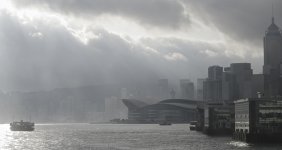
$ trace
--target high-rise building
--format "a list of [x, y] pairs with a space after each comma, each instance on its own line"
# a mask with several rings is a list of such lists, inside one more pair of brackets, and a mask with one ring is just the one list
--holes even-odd
[[233, 100], [235, 96], [234, 97], [235, 93], [235, 77], [232, 73], [230, 67], [225, 67], [224, 69], [222, 83], [222, 99], [226, 101]]
[[251, 68], [251, 64], [249, 63], [233, 63], [229, 66], [231, 67], [226, 67], [224, 70], [222, 83], [222, 87], [223, 91], [222, 92], [222, 96], [223, 100], [230, 100], [232, 101], [243, 98], [249, 98], [253, 97], [252, 93], [253, 77], [253, 71]]
[[206, 79], [197, 79], [197, 91], [196, 89], [197, 95], [197, 100], [201, 100], [202, 102], [203, 98], [203, 84], [205, 80]]
[[181, 79], [180, 82], [181, 98], [187, 99], [194, 100], [194, 94], [195, 90], [194, 87], [194, 83], [192, 82], [188, 79]]
[[208, 69], [208, 79], [213, 80], [221, 80], [222, 78], [223, 71], [223, 67], [217, 66], [210, 66]]
[[203, 83], [203, 99], [206, 101], [221, 101], [222, 99], [222, 83], [223, 67], [217, 66], [210, 66], [208, 69], [208, 77]]
[[263, 68], [264, 80], [264, 91], [265, 96], [270, 97], [281, 95], [282, 95], [282, 81], [281, 77], [282, 71], [282, 42], [282, 37], [281, 32], [278, 26], [275, 24], [274, 17], [272, 17], [272, 22], [265, 33], [264, 42], [264, 64]]
[[[243, 98], [248, 98], [253, 97], [253, 93], [252, 89], [253, 83], [255, 81], [257, 81], [262, 78], [255, 78], [256, 80], [253, 80], [253, 72], [251, 68], [251, 64], [249, 63], [232, 63], [229, 67], [225, 67], [223, 72], [223, 68], [219, 66], [213, 66], [209, 67], [208, 72], [209, 70], [209, 77], [204, 81], [203, 90], [204, 100], [207, 101], [232, 101]], [[257, 89], [255, 90], [259, 90], [261, 89]]]
[[233, 100], [235, 100], [243, 98], [248, 98], [252, 97], [252, 81], [253, 71], [251, 68], [251, 64], [249, 63], [232, 63], [230, 66], [230, 73], [234, 75], [235, 83], [234, 91]]

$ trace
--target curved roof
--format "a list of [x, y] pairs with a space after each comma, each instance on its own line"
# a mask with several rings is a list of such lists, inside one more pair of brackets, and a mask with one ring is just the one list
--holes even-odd
[[161, 107], [162, 105], [176, 107], [184, 109], [195, 109], [197, 108], [197, 104], [200, 102], [194, 100], [182, 99], [167, 99], [165, 100], [164, 100], [156, 104], [152, 105], [149, 106], [151, 107], [155, 107], [160, 105]]
[[127, 106], [130, 111], [134, 111], [142, 109], [159, 108], [165, 108], [169, 107], [183, 109], [197, 109], [198, 104], [202, 103], [203, 102], [199, 101], [184, 99], [168, 99], [161, 101], [160, 102], [155, 104], [149, 105], [141, 101], [132, 99], [122, 99], [123, 103]]
[[199, 101], [184, 99], [168, 99], [164, 100], [158, 103], [172, 103], [187, 104], [197, 104], [198, 102]]
[[190, 109], [196, 109], [196, 105], [187, 105], [183, 104], [171, 103], [156, 103], [158, 104], [149, 105], [142, 108], [141, 108], [142, 110], [147, 109], [155, 109], [153, 110], [158, 109], [156, 110], [162, 109], [166, 109], [170, 108], [179, 109], [185, 110]]
[[139, 100], [131, 99], [122, 99], [123, 103], [129, 108], [127, 109], [138, 109], [148, 105], [149, 104], [147, 104], [144, 102]]

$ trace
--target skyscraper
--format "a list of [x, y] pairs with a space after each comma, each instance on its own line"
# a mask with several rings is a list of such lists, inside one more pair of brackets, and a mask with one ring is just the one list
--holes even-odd
[[[253, 71], [251, 68], [251, 64], [249, 63], [232, 63], [229, 67], [225, 67], [223, 72], [223, 67], [217, 66], [213, 66], [209, 67], [208, 72], [208, 78], [204, 81], [203, 86], [204, 87], [203, 92], [203, 97], [205, 101], [232, 101], [243, 98], [248, 98], [253, 96], [252, 85], [256, 84], [252, 84], [253, 80]], [[256, 82], [257, 81], [262, 78], [256, 78]]]
[[[248, 98], [252, 97], [252, 83], [253, 71], [250, 63], [232, 63], [230, 66], [230, 70], [229, 72], [233, 77], [234, 82], [233, 83], [234, 84], [232, 89], [231, 89], [233, 93], [232, 96], [233, 94], [232, 100], [234, 100], [244, 98]], [[230, 81], [232, 82], [232, 80]]]
[[217, 66], [210, 66], [208, 69], [208, 79], [213, 80], [221, 80], [222, 78], [223, 71], [223, 67]]
[[197, 94], [197, 100], [203, 100], [203, 84], [205, 80], [206, 79], [197, 79], [197, 92], [196, 90]]
[[208, 69], [208, 78], [203, 83], [203, 99], [206, 101], [221, 101], [222, 99], [222, 83], [223, 67], [217, 66], [210, 66]]
[[264, 42], [264, 61], [263, 72], [265, 77], [264, 84], [264, 88], [265, 96], [270, 97], [281, 95], [282, 95], [282, 89], [281, 85], [282, 81], [280, 76], [282, 75], [282, 46], [282, 37], [281, 32], [279, 28], [275, 23], [274, 17], [272, 17], [272, 22], [265, 33]]
[[182, 98], [187, 99], [194, 100], [194, 94], [195, 90], [194, 87], [194, 83], [192, 82], [188, 79], [181, 79], [180, 81], [181, 97]]

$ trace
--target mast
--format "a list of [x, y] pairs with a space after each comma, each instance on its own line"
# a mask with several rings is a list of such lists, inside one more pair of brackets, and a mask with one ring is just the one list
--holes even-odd
[[274, 21], [274, 5], [272, 0], [272, 24], [276, 23]]

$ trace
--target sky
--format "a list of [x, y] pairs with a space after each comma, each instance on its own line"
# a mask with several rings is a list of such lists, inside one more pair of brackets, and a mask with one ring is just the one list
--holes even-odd
[[55, 88], [97, 85], [154, 82], [158, 79], [163, 78], [176, 81], [180, 79], [187, 78], [194, 81], [198, 78], [205, 78], [207, 74], [207, 68], [212, 65], [218, 65], [226, 67], [231, 63], [247, 62], [251, 63], [255, 73], [261, 73], [263, 62], [263, 36], [271, 22], [273, 1], [275, 21], [278, 26], [282, 26], [282, 0], [208, 0], [202, 1], [194, 0], [59, 0], [0, 0], [0, 91], [22, 91], [47, 90]]

